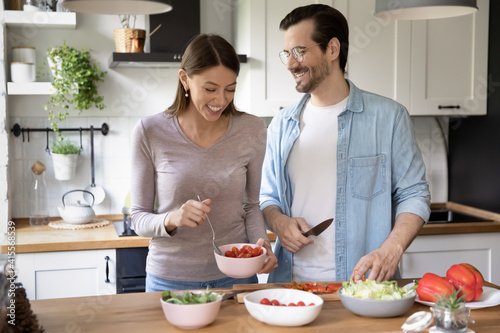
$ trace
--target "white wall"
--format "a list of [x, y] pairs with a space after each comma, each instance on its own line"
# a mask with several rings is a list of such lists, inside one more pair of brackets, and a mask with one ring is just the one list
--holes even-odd
[[[106, 109], [102, 111], [96, 110], [86, 111], [83, 115], [72, 117], [59, 126], [63, 127], [100, 127], [104, 122], [110, 126], [110, 132], [106, 137], [96, 131], [95, 138], [95, 180], [97, 184], [103, 186], [107, 194], [105, 201], [94, 207], [97, 214], [120, 214], [123, 203], [129, 189], [130, 169], [130, 134], [132, 128], [139, 118], [163, 111], [172, 101], [177, 81], [177, 68], [125, 68], [109, 69], [107, 65], [109, 56], [114, 51], [113, 29], [121, 26], [116, 16], [77, 14], [77, 26], [75, 30], [9, 29], [7, 35], [7, 63], [11, 56], [11, 47], [20, 45], [35, 46], [37, 51], [37, 62], [43, 64], [45, 50], [66, 40], [69, 45], [78, 48], [90, 48], [93, 60], [101, 64], [102, 68], [109, 71], [104, 83], [100, 84], [100, 92], [105, 98]], [[83, 151], [81, 155], [76, 178], [70, 181], [61, 181], [55, 180], [50, 156], [45, 151], [46, 144], [45, 133], [30, 133], [30, 143], [8, 133], [15, 123], [31, 128], [48, 126], [47, 113], [41, 108], [50, 96], [8, 96], [6, 133], [1, 131], [3, 141], [8, 134], [9, 142], [8, 170], [10, 217], [28, 217], [27, 196], [32, 174], [30, 168], [37, 159], [48, 165], [47, 178], [51, 207], [50, 216], [58, 216], [57, 206], [61, 206], [62, 195], [68, 190], [85, 188], [90, 182], [89, 132], [83, 132]], [[433, 182], [432, 186], [433, 202], [447, 201], [446, 168], [446, 154], [438, 134], [439, 130], [434, 118], [414, 118], [415, 128], [428, 170], [429, 179]], [[258, 113], [244, 107], [251, 98], [242, 84], [236, 96], [236, 105], [247, 112]], [[226, 15], [231, 15], [234, 7], [219, 7], [213, 11], [217, 20], [226, 21]], [[213, 24], [213, 20], [202, 20], [202, 32], [213, 32], [205, 30], [229, 26], [226, 24]], [[248, 71], [252, 70], [250, 64], [243, 64], [239, 81], [245, 83]], [[140, 28], [146, 25], [144, 17], [139, 17], [136, 27]], [[0, 172], [7, 163], [4, 154], [0, 159]], [[248, 53], [248, 50], [238, 49], [238, 43], [234, 41], [238, 53]], [[70, 135], [71, 139], [78, 141], [79, 137], [77, 133]], [[2, 205], [1, 215], [7, 214]], [[48, 76], [40, 79], [48, 82]], [[2, 109], [0, 104], [0, 123]]]

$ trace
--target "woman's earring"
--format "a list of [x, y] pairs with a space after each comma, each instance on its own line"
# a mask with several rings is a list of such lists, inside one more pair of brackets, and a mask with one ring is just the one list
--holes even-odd
[[186, 98], [189, 97], [188, 90], [185, 90], [185, 96]]

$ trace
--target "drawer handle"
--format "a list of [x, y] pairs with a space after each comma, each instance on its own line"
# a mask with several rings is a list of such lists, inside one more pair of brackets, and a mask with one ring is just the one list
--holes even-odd
[[440, 105], [439, 104], [438, 109], [459, 109], [461, 108], [460, 105]]
[[109, 276], [109, 260], [110, 260], [109, 256], [105, 256], [106, 264], [106, 269], [105, 267], [106, 272], [106, 276], [105, 283], [110, 283]]

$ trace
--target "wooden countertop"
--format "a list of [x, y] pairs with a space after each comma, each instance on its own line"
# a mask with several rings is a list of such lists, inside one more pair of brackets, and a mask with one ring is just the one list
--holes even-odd
[[[160, 303], [161, 291], [160, 292], [142, 293], [87, 297], [41, 300], [30, 301], [32, 309], [37, 318], [40, 325], [48, 332], [109, 332], [187, 332], [170, 324], [165, 317]], [[289, 327], [271, 326], [254, 319], [247, 311], [244, 304], [239, 304], [234, 300], [227, 300], [222, 303], [220, 311], [215, 321], [211, 324], [197, 331], [218, 333], [223, 332], [256, 332], [260, 333], [293, 332], [401, 332], [401, 326], [410, 315], [418, 311], [430, 311], [429, 307], [416, 302], [409, 311], [401, 316], [393, 318], [371, 318], [358, 316], [345, 309], [340, 301], [326, 301], [318, 318], [310, 324], [299, 327]], [[500, 333], [500, 306], [472, 310], [471, 314], [476, 323], [469, 323], [469, 328], [478, 333]], [[412, 280], [400, 280], [400, 286]], [[491, 284], [487, 284], [493, 287], [500, 288]]]
[[[48, 226], [30, 226], [27, 219], [16, 219], [15, 233], [16, 237], [16, 253], [26, 253], [60, 251], [138, 247], [148, 247], [150, 238], [138, 237], [118, 237], [112, 221], [122, 221], [122, 215], [107, 215], [98, 217], [112, 222], [107, 226], [93, 229], [73, 230], [65, 230], [55, 229]], [[500, 214], [487, 211], [451, 202], [440, 204], [432, 204], [431, 209], [446, 209], [493, 221], [491, 222], [469, 222], [438, 224], [425, 224], [419, 233], [419, 236], [432, 235], [473, 233], [483, 233], [500, 232]], [[7, 253], [8, 246], [6, 241], [2, 239], [0, 253]], [[276, 238], [276, 234], [268, 231], [268, 237], [273, 242]]]
[[[98, 217], [107, 220], [111, 223], [106, 226], [92, 229], [68, 230], [55, 229], [46, 225], [40, 226], [30, 226], [28, 219], [21, 219], [17, 221], [15, 226], [16, 244], [15, 253], [21, 253], [48, 252], [57, 251], [86, 250], [137, 247], [148, 247], [150, 238], [139, 237], [137, 236], [131, 237], [127, 236], [123, 237], [119, 237], [113, 223], [115, 221], [121, 221], [120, 215], [107, 215]], [[7, 253], [7, 247], [6, 242], [2, 241], [1, 253]]]

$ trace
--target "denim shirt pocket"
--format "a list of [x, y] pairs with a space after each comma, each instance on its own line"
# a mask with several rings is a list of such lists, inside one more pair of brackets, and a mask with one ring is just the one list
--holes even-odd
[[382, 154], [377, 156], [358, 158], [351, 158], [349, 162], [349, 168], [351, 187], [351, 192], [352, 196], [359, 199], [368, 200], [372, 199], [386, 190], [386, 154]]

